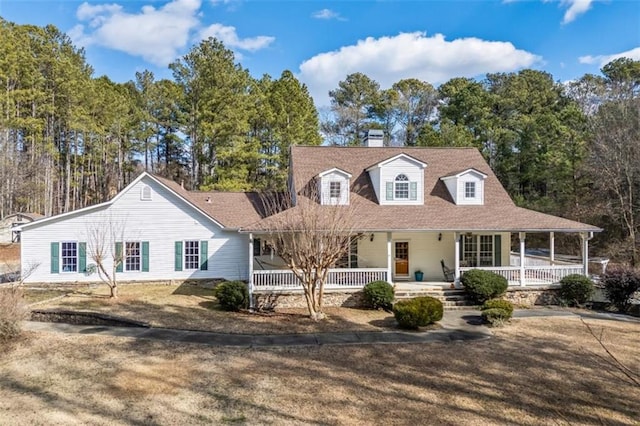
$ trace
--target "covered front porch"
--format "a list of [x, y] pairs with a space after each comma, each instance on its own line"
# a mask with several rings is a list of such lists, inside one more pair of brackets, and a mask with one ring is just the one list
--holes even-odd
[[[544, 258], [537, 257], [534, 263], [526, 254], [526, 232], [513, 233], [518, 239], [519, 251], [511, 253], [511, 232], [416, 231], [412, 232], [372, 232], [360, 233], [352, 238], [350, 250], [334, 269], [330, 269], [325, 288], [329, 290], [358, 290], [371, 281], [380, 280], [399, 285], [410, 282], [414, 286], [452, 285], [459, 286], [460, 278], [471, 269], [489, 270], [506, 278], [510, 286], [530, 287], [548, 286], [557, 283], [567, 275], [576, 274], [588, 275], [588, 244], [591, 233], [573, 233], [579, 236], [581, 243], [581, 263], [569, 262], [555, 258], [555, 232], [549, 231], [549, 255]], [[294, 274], [286, 268], [275, 252], [261, 241], [260, 236], [251, 234], [249, 239], [250, 267], [249, 281], [251, 290], [256, 292], [269, 291], [282, 291], [300, 289], [300, 284]]]

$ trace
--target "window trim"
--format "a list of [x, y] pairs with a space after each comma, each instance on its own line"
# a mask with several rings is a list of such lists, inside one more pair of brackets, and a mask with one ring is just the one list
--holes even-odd
[[[183, 240], [183, 250], [182, 257], [183, 267], [183, 271], [188, 271], [200, 270], [200, 259], [201, 255], [200, 248], [201, 240]], [[196, 268], [187, 267], [187, 243], [194, 243], [197, 251]]]
[[[410, 182], [409, 178], [406, 174], [402, 173], [397, 175], [394, 179], [393, 184], [394, 182], [393, 200], [399, 200], [406, 201], [410, 200]], [[400, 190], [404, 194], [406, 191], [406, 196], [398, 196]], [[400, 185], [406, 186], [406, 189], [399, 189]]]
[[[464, 184], [464, 199], [477, 199], [477, 183], [473, 181], [465, 181]], [[472, 195], [468, 194], [472, 193]]]
[[[461, 245], [461, 252], [462, 250], [460, 261], [463, 262], [467, 262], [466, 267], [496, 267], [496, 234], [473, 234], [469, 236], [462, 234]], [[482, 250], [483, 238], [489, 237], [490, 246], [490, 250]], [[469, 237], [473, 242], [473, 250], [468, 251], [466, 242]], [[482, 259], [490, 257], [486, 254], [490, 254], [491, 260], [491, 264], [483, 264]], [[467, 254], [473, 254], [473, 259], [467, 259]]]
[[[331, 180], [333, 181], [329, 181], [329, 199], [331, 200], [335, 199], [340, 200], [342, 197], [342, 182], [338, 180]], [[337, 195], [334, 195], [336, 188], [333, 187], [337, 184]]]
[[[66, 241], [60, 241], [59, 258], [60, 265], [59, 268], [59, 273], [66, 274], [78, 273], [79, 265], [79, 242], [72, 240], [68, 240]], [[64, 244], [75, 244], [75, 270], [65, 270], [64, 265], [64, 260], [65, 256], [63, 255], [64, 251]], [[66, 258], [71, 258], [70, 256]]]
[[[122, 241], [123, 246], [123, 250], [124, 254], [122, 264], [123, 262], [123, 272], [142, 272], [142, 241], [134, 240], [136, 241]], [[129, 256], [127, 244], [138, 244], [138, 256], [137, 254], [138, 262], [138, 269], [128, 269], [127, 259], [131, 256]]]

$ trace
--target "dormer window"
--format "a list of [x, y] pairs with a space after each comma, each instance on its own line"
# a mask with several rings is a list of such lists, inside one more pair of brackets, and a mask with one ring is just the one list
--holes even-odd
[[340, 169], [334, 168], [322, 172], [318, 174], [318, 180], [319, 200], [322, 205], [349, 205], [349, 191], [351, 174]]
[[328, 184], [330, 185], [329, 190], [329, 192], [330, 198], [335, 199], [340, 199], [341, 195], [341, 182], [339, 181], [332, 181]]
[[448, 190], [454, 203], [458, 205], [484, 205], [484, 181], [487, 177], [487, 175], [475, 169], [471, 168], [441, 178]]
[[399, 200], [405, 200], [409, 199], [409, 179], [405, 174], [400, 174], [395, 178], [394, 185], [394, 199]]
[[465, 182], [465, 198], [468, 199], [475, 199], [476, 197], [476, 182]]

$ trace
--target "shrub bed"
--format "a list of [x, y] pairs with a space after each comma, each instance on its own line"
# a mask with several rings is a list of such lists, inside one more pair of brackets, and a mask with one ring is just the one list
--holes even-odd
[[229, 311], [236, 311], [248, 308], [249, 302], [249, 296], [247, 287], [245, 283], [241, 281], [227, 281], [229, 282], [224, 282], [218, 285], [214, 288], [214, 294], [223, 309]]
[[461, 278], [462, 283], [471, 300], [477, 303], [483, 303], [488, 300], [502, 296], [506, 292], [508, 285], [506, 278], [492, 272], [483, 270], [474, 269], [464, 273]]
[[559, 298], [565, 303], [570, 306], [581, 306], [590, 300], [595, 290], [593, 281], [583, 275], [573, 274], [565, 277], [560, 281]]
[[394, 298], [394, 289], [392, 285], [385, 281], [375, 281], [367, 284], [363, 289], [363, 294], [366, 305], [372, 309], [378, 309], [391, 310]]
[[600, 281], [604, 287], [605, 294], [612, 305], [620, 312], [627, 312], [631, 307], [632, 298], [635, 292], [640, 291], [640, 270], [629, 267], [617, 267], [613, 268], [609, 268]]
[[394, 316], [400, 327], [408, 329], [415, 329], [432, 324], [442, 319], [443, 315], [443, 306], [441, 301], [435, 298], [427, 296], [398, 301], [393, 307]]

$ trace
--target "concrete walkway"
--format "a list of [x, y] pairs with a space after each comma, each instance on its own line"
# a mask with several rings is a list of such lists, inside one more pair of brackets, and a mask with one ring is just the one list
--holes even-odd
[[100, 326], [28, 321], [24, 323], [24, 328], [31, 331], [54, 332], [73, 334], [90, 334], [204, 344], [214, 346], [250, 347], [342, 345], [379, 344], [396, 344], [464, 341], [484, 339], [491, 337], [491, 331], [481, 324], [481, 319], [478, 311], [455, 311], [445, 313], [443, 320], [439, 322], [442, 328], [423, 332], [399, 331], [371, 331], [294, 334], [238, 334], [158, 328]]

